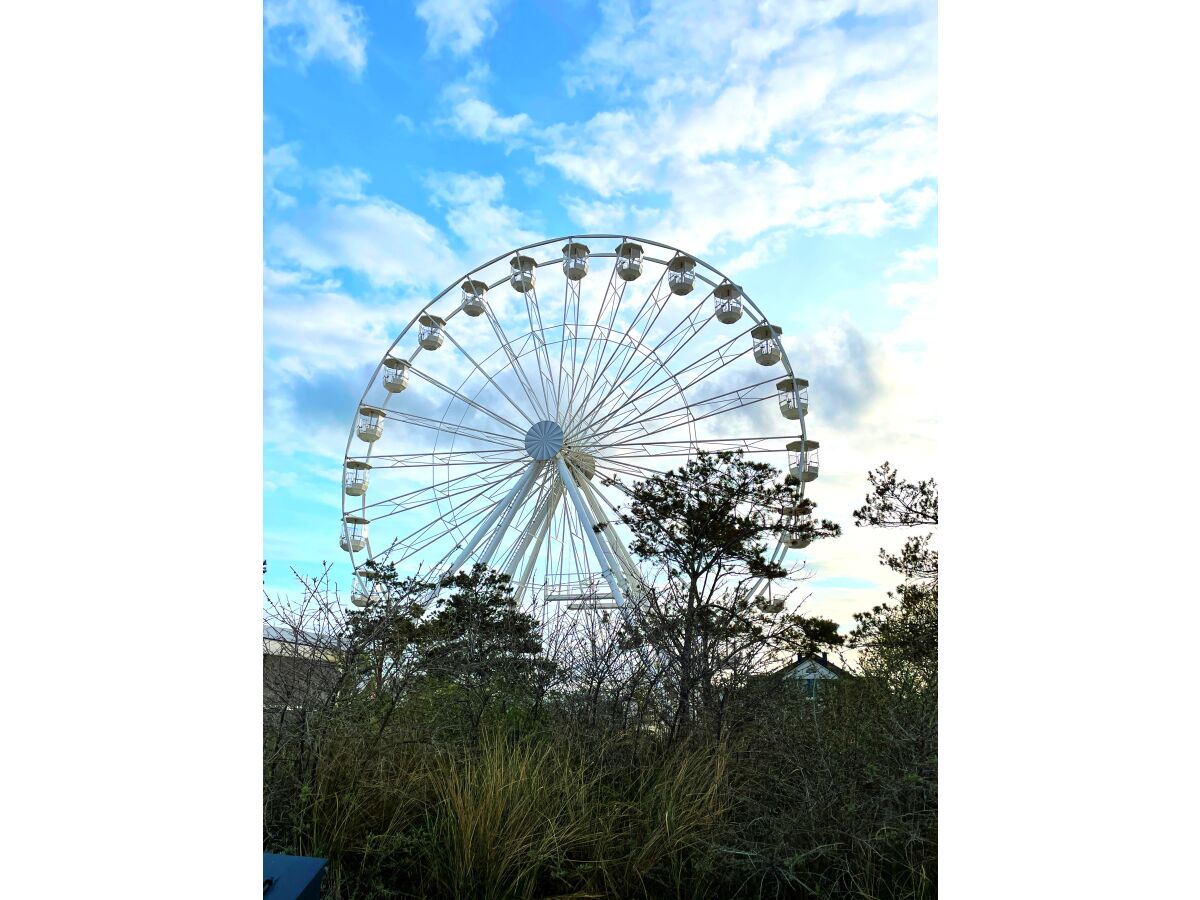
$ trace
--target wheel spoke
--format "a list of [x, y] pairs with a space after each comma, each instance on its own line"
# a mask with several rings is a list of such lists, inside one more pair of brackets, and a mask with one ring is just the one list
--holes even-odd
[[515, 436], [522, 436], [525, 429], [517, 425], [485, 406], [461, 394], [422, 370], [413, 366], [409, 369], [416, 375], [435, 387], [450, 395], [464, 404], [490, 417], [499, 423], [510, 428]]
[[556, 385], [545, 341], [545, 332], [537, 299], [536, 286], [530, 285], [529, 290], [522, 293], [531, 330], [530, 335], [533, 341], [539, 377], [539, 383], [545, 403], [548, 418], [558, 416], [557, 402], [552, 406], [549, 399], [555, 394]]
[[513, 460], [524, 454], [524, 450], [507, 449], [455, 450], [439, 451], [433, 450], [399, 454], [386, 454], [371, 456], [351, 456], [346, 459], [369, 462], [373, 469], [397, 469], [422, 467], [426, 464], [439, 466], [446, 465], [475, 465], [481, 463], [495, 463]]
[[[432, 520], [406, 536], [394, 540], [385, 553], [390, 554], [397, 547], [408, 550], [394, 562], [402, 562], [423, 551], [438, 541], [452, 534], [456, 530], [470, 524], [490, 511], [492, 507], [485, 505], [478, 510], [448, 525], [441, 519]], [[426, 541], [418, 546], [412, 546], [413, 541]], [[434, 530], [437, 525], [446, 526], [439, 530]], [[470, 500], [476, 499], [485, 492], [481, 492]], [[430, 531], [434, 531], [434, 537], [429, 538]]]
[[609, 445], [620, 452], [606, 452], [603, 458], [611, 460], [628, 458], [671, 457], [693, 455], [700, 452], [717, 453], [721, 452], [766, 453], [779, 453], [779, 447], [756, 446], [760, 441], [771, 440], [795, 440], [795, 435], [782, 435], [770, 438], [718, 438], [677, 441], [630, 441], [620, 445]]
[[[608, 325], [604, 327], [605, 339], [599, 344], [601, 357], [607, 345], [608, 336], [613, 332], [613, 325], [628, 283], [617, 275], [615, 256], [614, 265], [610, 271], [609, 280], [597, 312], [596, 321], [588, 328], [588, 337], [582, 358], [578, 363], [578, 370], [586, 373], [588, 364], [597, 333], [601, 328], [601, 324], [606, 308], [610, 308]], [[583, 402], [583, 395], [577, 405], [576, 391], [577, 385], [573, 383], [568, 405], [569, 416], [564, 430], [574, 423], [575, 414]]]
[[401, 410], [384, 410], [385, 418], [428, 429], [437, 432], [455, 434], [476, 439], [483, 442], [516, 449], [524, 446], [522, 438], [516, 435], [498, 433], [461, 425], [449, 425], [443, 422]]
[[[613, 344], [612, 352], [607, 354], [602, 349], [592, 386], [584, 397], [580, 400], [580, 413], [577, 419], [585, 419], [589, 408], [589, 402], [597, 384], [604, 380], [608, 368], [624, 350], [625, 360], [614, 381], [618, 380], [630, 355], [638, 349], [638, 343], [630, 343], [629, 338], [644, 313], [650, 310], [650, 320], [646, 332], [652, 327], [672, 295], [665, 285], [665, 269], [618, 341], [607, 340]], [[608, 329], [609, 336], [615, 332], [617, 306], [615, 304]]]
[[692, 380], [682, 387], [686, 390], [702, 380], [709, 378], [719, 370], [737, 361], [752, 351], [752, 345], [747, 345], [741, 350], [730, 352], [732, 348], [742, 335], [736, 335], [709, 353], [700, 357], [678, 371], [672, 374], [660, 384], [670, 380], [675, 380], [697, 368], [699, 372]]
[[[659, 360], [659, 352], [678, 330], [684, 329], [684, 340], [678, 340], [666, 357], [659, 362], [659, 367], [670, 374], [669, 363], [711, 319], [711, 316], [698, 316], [701, 309], [707, 304], [707, 297], [697, 304], [684, 319], [678, 323], [645, 355], [646, 359]], [[637, 367], [625, 380], [630, 380], [642, 368], [646, 369], [644, 378], [631, 393], [636, 400], [637, 392], [657, 370], [652, 366]], [[624, 367], [619, 371], [610, 394], [624, 384], [622, 378]], [[596, 404], [596, 408], [603, 407], [606, 397]], [[692, 325], [690, 331], [684, 326]]]
[[480, 373], [492, 387], [496, 389], [508, 402], [530, 425], [534, 424], [533, 419], [527, 414], [526, 410], [510, 397], [508, 393], [503, 390], [497, 379], [490, 375], [460, 344], [448, 329], [445, 335], [465, 358], [474, 366], [474, 370]]
[[535, 396], [535, 392], [529, 383], [527, 375], [520, 365], [512, 347], [499, 321], [489, 305], [485, 305], [485, 314], [502, 349], [508, 359], [515, 376], [521, 385], [531, 405], [537, 411], [539, 419], [545, 419], [547, 414], [544, 403], [539, 403]]
[[[667, 432], [686, 423], [675, 422], [657, 428], [629, 440], [635, 443], [643, 439]], [[697, 423], [729, 410], [718, 410], [699, 416], [689, 417], [686, 424], [693, 426]], [[771, 397], [762, 397], [744, 404], [737, 408], [743, 408], [770, 398]], [[611, 445], [604, 443], [606, 447]]]
[[[686, 396], [686, 390], [703, 380], [711, 377], [718, 371], [735, 362], [747, 353], [752, 352], [752, 347], [748, 346], [738, 352], [729, 352], [740, 336], [735, 336], [711, 352], [699, 358], [673, 374], [663, 362], [663, 368], [668, 375], [655, 385], [631, 397], [631, 401], [641, 400], [662, 386], [675, 382], [681, 395]], [[686, 385], [679, 385], [680, 377], [689, 374], [698, 366], [700, 371]], [[605, 421], [613, 416], [610, 414]]]
[[[602, 446], [612, 446], [622, 442], [618, 438], [620, 432], [640, 425], [645, 433], [637, 438], [639, 440], [643, 437], [673, 427], [679, 427], [677, 423], [658, 428], [654, 433], [644, 427], [651, 422], [682, 416], [684, 421], [697, 421], [716, 414], [729, 412], [771, 399], [775, 396], [774, 392], [761, 396], [748, 396], [748, 392], [765, 385], [775, 383], [773, 378], [757, 384], [731, 390], [711, 398], [657, 413], [655, 415], [615, 426], [594, 436], [594, 440], [602, 442]], [[721, 401], [716, 409], [708, 409], [702, 416], [694, 417], [692, 411], [709, 406], [719, 400]]]
[[[505, 479], [519, 472], [520, 468], [514, 468], [512, 472], [501, 474], [505, 467], [523, 466], [523, 463], [506, 463], [490, 466], [486, 469], [470, 473], [451, 479], [440, 485], [436, 483], [418, 488], [406, 495], [372, 502], [363, 506], [364, 512], [385, 507], [388, 503], [394, 507], [390, 512], [372, 513], [373, 520], [385, 518], [403, 513], [466, 494], [478, 487], [478, 482], [486, 471], [496, 471], [496, 476]], [[433, 497], [418, 501], [417, 497], [432, 491]], [[452, 492], [448, 490], [449, 486], [459, 481], [465, 481]], [[466, 483], [466, 479], [473, 479], [475, 483]]]

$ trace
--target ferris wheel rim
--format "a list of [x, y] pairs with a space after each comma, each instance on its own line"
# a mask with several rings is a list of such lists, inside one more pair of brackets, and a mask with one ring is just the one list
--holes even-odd
[[[450, 282], [419, 309], [394, 339], [372, 371], [356, 407], [356, 414], [351, 423], [343, 461], [353, 458], [369, 462], [375, 450], [374, 444], [369, 442], [364, 457], [355, 457], [350, 453], [357, 431], [357, 410], [364, 406], [388, 358], [402, 359], [411, 367], [423, 349], [420, 345], [409, 354], [397, 354], [396, 350], [417, 324], [429, 316], [432, 308], [465, 282], [484, 284], [490, 290], [509, 281], [508, 277], [497, 278], [492, 284], [472, 277], [509, 257], [526, 257], [527, 253], [562, 241], [568, 244], [613, 239], [621, 242], [611, 253], [600, 250], [589, 252], [590, 259], [614, 259], [620, 256], [620, 249], [629, 244], [638, 244], [666, 251], [668, 255], [663, 259], [643, 254], [643, 261], [666, 266], [674, 259], [685, 257], [693, 261], [695, 280], [709, 285], [714, 291], [723, 284], [736, 284], [721, 270], [701, 257], [664, 242], [627, 234], [602, 233], [559, 235], [521, 245], [478, 265]], [[737, 285], [742, 307], [758, 325], [771, 323], [750, 295]], [[368, 507], [366, 495], [351, 497], [342, 491], [342, 514], [344, 520], [356, 510], [363, 515]], [[783, 343], [781, 339], [777, 343], [781, 362], [788, 378], [795, 378], [795, 373]], [[781, 532], [770, 558], [774, 563], [782, 559], [788, 549], [785, 537]], [[535, 269], [563, 263], [562, 254], [540, 261], [529, 257]], [[464, 310], [460, 305], [439, 318], [443, 325], [448, 325], [453, 318]], [[801, 440], [807, 440], [806, 411], [802, 411], [798, 417]], [[369, 562], [376, 558], [368, 533], [363, 549]], [[465, 385], [480, 367], [472, 360], [472, 368], [459, 387]], [[498, 336], [500, 345], [488, 355], [488, 359], [502, 351], [506, 342]], [[806, 491], [803, 478], [797, 486], [798, 497], [804, 498]], [[352, 548], [349, 552], [353, 569], [357, 572], [356, 553]], [[393, 395], [384, 396], [383, 413], [387, 413], [387, 403], [393, 399]], [[452, 337], [452, 342], [464, 357], [471, 359]], [[537, 348], [531, 348], [522, 353], [523, 357]], [[442, 419], [453, 403], [453, 396]], [[705, 271], [711, 273], [715, 278], [706, 277]], [[589, 326], [595, 331], [598, 322]], [[536, 330], [531, 324], [530, 336]], [[358, 500], [357, 505], [346, 501]], [[482, 384], [476, 396], [484, 389]]]

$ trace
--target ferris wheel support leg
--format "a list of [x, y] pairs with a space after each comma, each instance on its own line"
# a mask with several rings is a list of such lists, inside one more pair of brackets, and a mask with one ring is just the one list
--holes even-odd
[[[752, 599], [756, 597], [765, 584], [770, 588], [767, 578], [761, 577], [752, 584], [747, 596]], [[781, 543], [776, 548], [771, 558], [771, 562], [778, 564], [782, 564], [783, 560], [786, 555], [786, 551]]]
[[481, 556], [479, 561], [486, 565], [490, 563], [504, 535], [510, 526], [521, 505], [525, 500], [536, 479], [537, 474], [542, 470], [542, 462], [536, 460], [531, 467], [531, 474], [522, 480], [517, 493], [510, 503], [495, 532]]
[[521, 537], [517, 543], [505, 571], [510, 578], [514, 578], [532, 543], [537, 541], [534, 553], [535, 558], [544, 537], [538, 537], [548, 530], [549, 520], [557, 509], [557, 505], [562, 493], [562, 489], [556, 479], [546, 492], [545, 497], [535, 510]]
[[626, 583], [630, 585], [636, 584], [640, 579], [636, 565], [625, 548], [617, 537], [600, 504], [593, 489], [586, 480], [581, 479], [578, 484], [590, 507], [598, 523], [605, 523], [606, 527], [601, 527], [602, 537], [609, 547], [611, 559], [620, 566], [624, 574]]
[[487, 517], [476, 530], [459, 556], [447, 572], [447, 576], [451, 575], [462, 567], [483, 537], [510, 506], [517, 495], [527, 489], [538, 471], [538, 467], [530, 465], [529, 469], [513, 488], [505, 498]]
[[[557, 509], [557, 498], [549, 505], [546, 511], [523, 574], [513, 597], [519, 606], [524, 595], [541, 549], [549, 530], [555, 513]], [[515, 561], [512, 567], [515, 571]]]
[[752, 601], [757, 597], [762, 586], [765, 583], [766, 579], [761, 577], [755, 581], [748, 592], [747, 597]]
[[580, 494], [562, 456], [558, 456], [556, 460], [559, 473], [565, 487], [575, 506], [578, 515], [589, 539], [596, 557], [603, 567], [602, 573], [610, 588], [615, 603], [622, 608], [625, 604], [624, 593], [621, 589], [616, 573], [617, 568], [609, 554], [608, 549], [598, 534], [590, 512]]

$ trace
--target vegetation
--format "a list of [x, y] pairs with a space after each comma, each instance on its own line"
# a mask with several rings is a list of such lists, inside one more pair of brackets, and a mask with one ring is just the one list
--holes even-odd
[[[802, 615], [796, 602], [782, 604], [786, 572], [766, 559], [765, 546], [792, 491], [769, 467], [726, 454], [696, 459], [688, 467], [635, 486], [628, 517], [633, 553], [664, 569], [663, 588], [633, 604], [628, 616], [588, 616], [574, 628], [544, 629], [515, 606], [505, 575], [480, 567], [453, 576], [431, 601], [430, 583], [377, 567], [378, 601], [366, 610], [345, 613], [323, 577], [309, 582], [300, 608], [270, 610], [270, 619], [293, 637], [291, 666], [269, 670], [264, 735], [264, 849], [329, 858], [325, 895], [338, 900], [409, 897], [498, 898], [671, 897], [924, 898], [936, 895], [936, 558], [926, 537], [898, 555], [905, 581], [892, 601], [860, 616], [852, 637], [865, 659], [861, 676], [827, 683], [813, 700], [772, 673], [795, 654], [833, 649], [841, 642], [831, 621]], [[876, 527], [936, 525], [936, 485], [901, 483], [886, 466], [870, 475], [873, 492], [855, 520]], [[837, 536], [837, 525], [818, 521], [813, 538]]]
[[[630, 512], [622, 518], [634, 536], [630, 549], [644, 561], [665, 570], [660, 587], [637, 599], [629, 640], [654, 648], [674, 710], [669, 723], [673, 738], [689, 732], [699, 716], [720, 736], [727, 707], [749, 676], [778, 665], [779, 657], [842, 643], [835, 622], [784, 610], [787, 591], [772, 592], [771, 584], [789, 574], [786, 568], [766, 558], [767, 536], [774, 536], [785, 509], [799, 506], [811, 511], [812, 501], [800, 501], [791, 484], [776, 482], [777, 470], [734, 453], [702, 454], [675, 472], [641, 481], [632, 488]], [[841, 528], [829, 521], [807, 526], [810, 538], [837, 537]]]
[[[864, 649], [861, 660], [866, 669], [891, 679], [894, 684], [917, 683], [936, 691], [937, 651], [938, 553], [931, 548], [932, 532], [908, 537], [898, 555], [880, 549], [880, 563], [902, 576], [903, 581], [889, 597], [894, 602], [881, 604], [866, 612], [855, 614], [856, 626], [850, 636], [850, 645]], [[854, 511], [855, 525], [888, 528], [936, 527], [938, 523], [938, 499], [936, 482], [931, 479], [915, 483], [902, 481], [887, 462], [867, 475], [872, 489], [862, 507]]]

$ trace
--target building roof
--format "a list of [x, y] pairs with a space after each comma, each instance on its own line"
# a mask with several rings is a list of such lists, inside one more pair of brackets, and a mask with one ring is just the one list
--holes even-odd
[[793, 662], [777, 670], [773, 674], [785, 677], [802, 665], [812, 663], [825, 669], [835, 676], [853, 678], [854, 674], [829, 661], [825, 654], [818, 655], [806, 655], [800, 656]]
[[328, 639], [323, 640], [317, 635], [307, 631], [289, 628], [283, 628], [263, 624], [263, 653], [268, 656], [287, 656], [335, 661], [337, 657], [333, 650], [334, 640]]
[[305, 644], [311, 646], [315, 646], [321, 643], [317, 635], [307, 631], [293, 628], [285, 628], [273, 625], [263, 624], [263, 640], [283, 641], [293, 643]]

